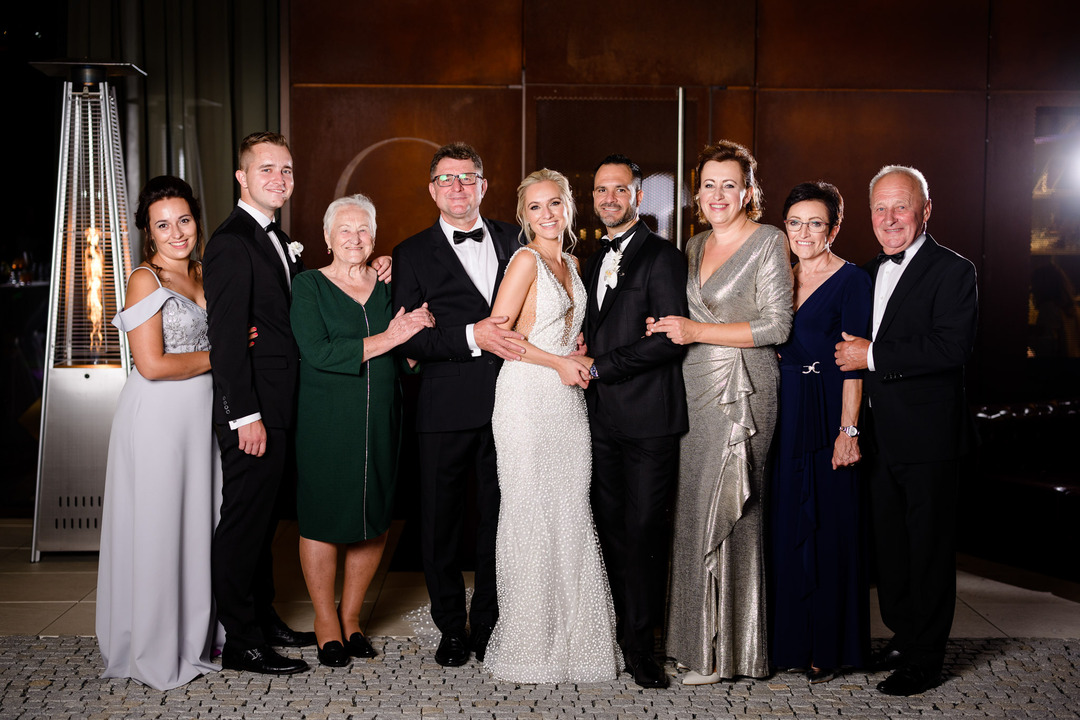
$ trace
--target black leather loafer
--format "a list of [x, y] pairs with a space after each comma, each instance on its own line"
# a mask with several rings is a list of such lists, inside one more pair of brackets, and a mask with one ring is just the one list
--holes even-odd
[[469, 648], [467, 635], [463, 632], [458, 633], [448, 632], [443, 635], [435, 655], [436, 662], [442, 666], [453, 667], [465, 665], [469, 658]]
[[356, 632], [351, 635], [345, 644], [345, 649], [351, 657], [362, 658], [372, 658], [377, 657], [377, 653], [370, 643], [367, 637], [360, 632]]
[[317, 654], [320, 664], [331, 667], [343, 667], [349, 664], [350, 660], [350, 656], [341, 642], [334, 640], [326, 642], [322, 647], [317, 649]]
[[472, 651], [478, 661], [483, 662], [486, 655], [486, 651], [492, 632], [492, 628], [487, 626], [478, 626], [473, 628], [469, 638]]
[[274, 675], [289, 675], [308, 670], [309, 666], [305, 661], [282, 656], [269, 646], [265, 646], [244, 650], [233, 650], [227, 643], [222, 652], [222, 667], [226, 669]]
[[878, 672], [895, 670], [903, 664], [906, 658], [902, 652], [887, 645], [885, 648], [873, 654], [867, 664], [866, 669], [871, 672]]
[[268, 644], [275, 647], [305, 647], [315, 645], [317, 641], [315, 632], [300, 632], [292, 630], [279, 617], [275, 617], [270, 621], [264, 624], [261, 628], [265, 639]]
[[651, 654], [638, 654], [628, 659], [628, 670], [632, 675], [636, 684], [645, 688], [666, 688], [669, 684], [669, 678]]
[[915, 664], [906, 664], [897, 669], [888, 677], [877, 684], [877, 689], [884, 694], [895, 696], [909, 696], [919, 694], [940, 684], [940, 673], [929, 673]]

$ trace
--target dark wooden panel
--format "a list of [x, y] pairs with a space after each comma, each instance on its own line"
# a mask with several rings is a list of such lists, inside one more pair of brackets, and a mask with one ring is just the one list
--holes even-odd
[[716, 85], [753, 85], [755, 2], [731, 2], [721, 5], [711, 0], [686, 0], [672, 5], [648, 0], [627, 0], [602, 7], [577, 0], [547, 0], [525, 3], [526, 71], [529, 83]]
[[[711, 92], [711, 131], [707, 142], [726, 139], [738, 142], [753, 150], [755, 141], [754, 128], [756, 93], [748, 89], [716, 89]], [[697, 154], [705, 143], [701, 143], [692, 154], [695, 164]]]
[[471, 4], [441, 4], [418, 0], [381, 0], [359, 3], [334, 0], [307, 0], [291, 2], [290, 50], [292, 83], [414, 84], [519, 84], [521, 79], [522, 44], [521, 0]]
[[772, 0], [758, 3], [758, 32], [757, 77], [759, 88], [971, 89], [986, 88], [989, 0], [909, 0], [900, 7], [890, 3], [810, 2], [803, 0]]
[[994, 0], [992, 4], [990, 56], [990, 86], [992, 90], [1080, 90], [1080, 43], [1077, 39], [1077, 21], [1080, 17], [1080, 8], [1075, 0]]
[[757, 156], [766, 197], [765, 222], [778, 225], [784, 197], [799, 182], [823, 179], [835, 183], [845, 197], [846, 218], [835, 250], [842, 256], [861, 265], [879, 252], [869, 220], [868, 181], [885, 164], [903, 164], [918, 167], [927, 177], [934, 205], [929, 229], [936, 239], [972, 260], [977, 267], [981, 265], [985, 119], [986, 107], [984, 94], [978, 93], [760, 92], [757, 121]]
[[[561, 171], [570, 179], [577, 204], [576, 229], [582, 240], [574, 251], [584, 258], [596, 249], [603, 230], [592, 209], [592, 181], [596, 163], [611, 153], [629, 155], [643, 170], [645, 197], [641, 208], [651, 226], [667, 238], [675, 239], [675, 211], [678, 138], [678, 96], [675, 88], [559, 86], [529, 86], [527, 90], [528, 115], [526, 141], [526, 168], [549, 167]], [[706, 88], [686, 88], [684, 102], [685, 163], [691, 163], [699, 145], [708, 135], [708, 93]]]
[[400, 240], [431, 225], [439, 214], [427, 190], [430, 160], [437, 146], [459, 140], [473, 144], [482, 156], [489, 189], [483, 203], [483, 214], [513, 223], [521, 161], [520, 90], [504, 89], [372, 88], [322, 88], [300, 87], [292, 89], [292, 144], [297, 178], [292, 207], [290, 235], [305, 244], [304, 261], [311, 266], [322, 266], [326, 258], [321, 229], [322, 216], [328, 203], [340, 195], [362, 192], [371, 197], [377, 209], [377, 253], [387, 255]]

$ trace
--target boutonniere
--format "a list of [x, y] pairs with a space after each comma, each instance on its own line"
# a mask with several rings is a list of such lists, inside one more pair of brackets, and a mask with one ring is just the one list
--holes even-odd
[[603, 280], [605, 285], [610, 289], [615, 288], [617, 284], [622, 254], [622, 249], [616, 251], [612, 251], [612, 262], [609, 268], [605, 271]]
[[300, 256], [304, 249], [304, 247], [299, 241], [291, 241], [287, 246], [290, 260], [295, 263]]

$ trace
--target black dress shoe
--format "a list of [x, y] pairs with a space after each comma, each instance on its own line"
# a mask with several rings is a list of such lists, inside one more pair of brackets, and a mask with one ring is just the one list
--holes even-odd
[[453, 667], [465, 665], [469, 658], [468, 636], [463, 632], [448, 632], [443, 634], [438, 648], [435, 654], [435, 661], [443, 666]]
[[280, 618], [276, 617], [262, 625], [262, 632], [267, 643], [272, 646], [279, 647], [304, 647], [317, 644], [315, 632], [300, 632], [292, 630]]
[[908, 663], [902, 666], [896, 670], [886, 679], [878, 683], [877, 689], [884, 694], [896, 696], [909, 696], [919, 694], [940, 684], [940, 673], [929, 673], [917, 665]]
[[486, 655], [486, 651], [492, 632], [492, 628], [483, 625], [473, 628], [470, 634], [470, 644], [472, 651], [478, 661], [483, 662]]
[[904, 653], [890, 646], [886, 647], [872, 655], [866, 667], [867, 671], [874, 672], [891, 671], [900, 667], [906, 659]]
[[349, 664], [350, 660], [350, 656], [341, 642], [336, 640], [332, 640], [323, 644], [323, 646], [317, 649], [317, 654], [320, 664], [332, 667], [343, 667]]
[[666, 688], [669, 684], [669, 678], [651, 654], [638, 654], [627, 658], [627, 669], [632, 675], [636, 684], [645, 688]]
[[284, 657], [267, 645], [261, 647], [244, 650], [233, 650], [227, 643], [222, 652], [222, 667], [226, 669], [276, 675], [287, 675], [305, 671], [309, 669], [309, 665], [303, 660]]
[[359, 632], [354, 632], [345, 643], [345, 649], [351, 657], [364, 658], [372, 658], [377, 657], [377, 653], [370, 643], [366, 636]]

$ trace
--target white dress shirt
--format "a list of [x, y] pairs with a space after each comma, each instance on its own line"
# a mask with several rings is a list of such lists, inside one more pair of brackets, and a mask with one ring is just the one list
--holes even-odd
[[[606, 279], [609, 272], [614, 267], [617, 255], [620, 260], [629, 247], [636, 239], [636, 235], [632, 235], [628, 240], [620, 245], [620, 251], [617, 253], [610, 249], [606, 250], [601, 262], [599, 270], [596, 290], [597, 308], [602, 307], [607, 292], [609, 288]], [[615, 235], [615, 239], [624, 238], [627, 233], [632, 233], [637, 225], [636, 221], [629, 229]], [[614, 278], [616, 286], [618, 279], [617, 274]], [[604, 238], [609, 237], [605, 234]]]
[[[492, 304], [495, 281], [498, 273], [498, 259], [491, 236], [483, 221], [479, 216], [470, 231], [479, 228], [483, 230], [484, 235], [482, 241], [465, 240], [459, 243], [454, 242], [453, 233], [459, 229], [452, 226], [440, 216], [439, 223], [448, 242], [460, 261], [471, 281], [490, 306]], [[473, 332], [474, 324], [468, 324], [465, 329], [467, 342], [474, 357], [480, 356], [481, 350], [475, 341]]]
[[902, 275], [925, 241], [926, 235], [922, 233], [906, 250], [903, 260], [898, 264], [890, 260], [885, 260], [880, 263], [874, 283], [874, 293], [871, 341], [867, 353], [867, 366], [869, 371], [876, 371], [873, 355], [873, 339], [875, 339], [888, 303]]

